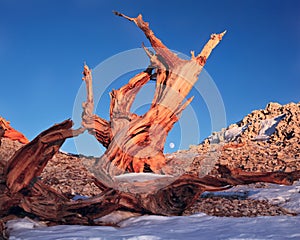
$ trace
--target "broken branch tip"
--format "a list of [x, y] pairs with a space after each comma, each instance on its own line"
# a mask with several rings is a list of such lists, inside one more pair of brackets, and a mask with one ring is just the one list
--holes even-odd
[[130, 21], [134, 21], [137, 19], [129, 17], [126, 15], [117, 11], [113, 11], [114, 14], [118, 16], [122, 17]]
[[220, 40], [222, 40], [222, 38], [227, 32], [227, 30], [224, 30], [222, 33], [218, 34]]
[[227, 30], [225, 30], [221, 33], [219, 34], [223, 37], [227, 32]]
[[195, 51], [193, 50], [190, 51], [191, 57], [193, 60], [195, 57]]
[[119, 12], [114, 10], [112, 11], [113, 13], [114, 14], [118, 16], [122, 16], [121, 17], [124, 15]]

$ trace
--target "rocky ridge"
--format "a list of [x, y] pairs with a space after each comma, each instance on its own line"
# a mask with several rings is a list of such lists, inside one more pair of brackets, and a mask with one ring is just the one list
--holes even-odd
[[[225, 165], [232, 169], [237, 168], [252, 172], [281, 171], [288, 172], [300, 169], [300, 103], [290, 103], [285, 105], [281, 105], [277, 103], [269, 103], [264, 110], [256, 110], [246, 116], [238, 123], [230, 125], [228, 129], [244, 126], [249, 124], [247, 129], [233, 142], [221, 142], [217, 148], [218, 154], [214, 154], [216, 164], [220, 164]], [[277, 125], [274, 133], [265, 141], [253, 141], [260, 131], [262, 121], [275, 117], [282, 114], [286, 115]], [[193, 151], [199, 153], [199, 157], [196, 158], [189, 168], [189, 171], [196, 173], [201, 169], [201, 165], [207, 155], [212, 151], [212, 147], [207, 139], [203, 143], [197, 146], [193, 146], [187, 151]], [[213, 150], [217, 149], [214, 146]]]

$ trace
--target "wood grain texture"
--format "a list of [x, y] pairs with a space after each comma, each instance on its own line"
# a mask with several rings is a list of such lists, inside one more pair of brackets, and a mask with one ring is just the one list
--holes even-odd
[[[84, 103], [83, 126], [88, 127], [90, 133], [94, 135], [100, 143], [107, 148], [106, 152], [91, 170], [97, 175], [97, 171], [103, 169], [110, 175], [114, 176], [126, 172], [138, 172], [151, 171], [156, 173], [160, 173], [162, 168], [167, 162], [163, 153], [166, 138], [175, 123], [179, 120], [181, 112], [186, 108], [193, 98], [185, 100], [193, 86], [197, 81], [200, 73], [208, 57], [221, 40], [225, 33], [217, 34], [212, 34], [210, 38], [199, 55], [195, 56], [193, 52], [190, 60], [185, 60], [180, 58], [167, 47], [154, 33], [150, 28], [148, 23], [143, 20], [141, 15], [135, 18], [129, 17], [121, 13], [115, 12], [115, 14], [135, 23], [142, 31], [148, 39], [155, 52], [154, 53], [144, 46], [143, 47], [150, 60], [150, 64], [148, 68], [135, 76], [125, 85], [117, 90], [113, 90], [110, 95], [111, 99], [110, 108], [110, 121], [108, 122], [86, 112], [86, 105], [90, 100], [89, 92], [92, 92], [91, 87], [91, 80], [86, 81], [88, 94], [86, 103]], [[149, 111], [140, 116], [131, 112], [131, 107], [139, 90], [151, 79], [156, 78], [156, 84], [154, 96]], [[85, 65], [84, 74], [84, 79], [92, 79], [91, 72], [86, 70], [89, 68]]]

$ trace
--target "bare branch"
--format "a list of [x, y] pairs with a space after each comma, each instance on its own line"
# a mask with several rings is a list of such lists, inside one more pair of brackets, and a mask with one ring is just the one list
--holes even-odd
[[86, 65], [84, 65], [84, 68], [83, 73], [84, 77], [82, 79], [86, 84], [87, 96], [87, 100], [84, 104], [83, 102], [84, 114], [85, 115], [90, 117], [93, 115], [94, 107], [93, 93], [92, 86], [92, 73], [88, 66]]
[[194, 98], [194, 96], [192, 96], [192, 97], [188, 99], [185, 103], [180, 106], [176, 112], [176, 115], [180, 115], [183, 110], [191, 103]]
[[198, 63], [202, 66], [204, 66], [213, 49], [215, 48], [222, 39], [226, 32], [226, 29], [225, 31], [219, 34], [212, 34], [209, 40], [204, 47], [201, 52], [201, 53], [198, 54], [197, 57], [194, 57], [194, 53], [192, 51], [192, 59], [195, 58]]
[[121, 17], [133, 22], [143, 31], [145, 35], [149, 40], [151, 44], [151, 46], [155, 49], [156, 53], [162, 57], [166, 62], [171, 69], [176, 63], [177, 62], [182, 60], [164, 45], [161, 41], [161, 40], [156, 37], [153, 32], [149, 27], [149, 23], [143, 21], [141, 13], [138, 17], [134, 18], [129, 17], [121, 13], [114, 11], [114, 14]]
[[46, 165], [49, 160], [57, 153], [60, 147], [64, 142], [66, 138], [74, 137], [82, 133], [85, 130], [81, 128], [75, 131], [71, 129], [73, 124], [71, 120], [67, 120], [59, 124], [57, 124], [38, 135], [36, 138], [29, 143], [25, 145], [15, 153], [15, 154], [9, 161], [6, 167], [5, 172], [7, 179], [6, 183], [11, 193], [16, 193], [30, 184], [30, 182], [40, 174]]
[[104, 147], [107, 147], [111, 141], [110, 124], [109, 122], [93, 114], [94, 110], [93, 88], [92, 87], [92, 72], [86, 64], [84, 66], [83, 75], [84, 75], [82, 79], [86, 84], [87, 96], [87, 101], [82, 104], [83, 108], [82, 119], [82, 126], [87, 129], [88, 129], [89, 133], [94, 135], [100, 143], [102, 143]]
[[111, 120], [118, 116], [118, 117], [123, 116], [130, 117], [131, 113], [130, 114], [130, 109], [134, 100], [136, 96], [136, 95], [143, 85], [147, 83], [150, 79], [151, 75], [151, 71], [147, 69], [133, 77], [126, 85], [122, 87], [118, 90], [113, 90], [111, 93], [111, 97], [110, 116]]

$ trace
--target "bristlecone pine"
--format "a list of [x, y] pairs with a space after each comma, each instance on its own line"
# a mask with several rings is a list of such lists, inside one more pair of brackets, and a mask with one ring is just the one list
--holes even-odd
[[[178, 120], [181, 113], [193, 99], [184, 100], [198, 79], [198, 77], [212, 51], [222, 39], [225, 33], [216, 34], [212, 34], [202, 51], [196, 57], [193, 52], [190, 60], [184, 60], [180, 58], [166, 47], [154, 34], [150, 28], [148, 23], [144, 22], [141, 15], [136, 18], [131, 18], [116, 12], [115, 14], [134, 22], [144, 33], [155, 51], [155, 53], [150, 52], [145, 46], [144, 48], [150, 59], [151, 64], [147, 69], [130, 79], [129, 83], [118, 90], [113, 90], [110, 95], [111, 97], [110, 112], [110, 121], [107, 121], [95, 115], [92, 115], [93, 101], [91, 86], [91, 71], [85, 65], [84, 78], [87, 84], [88, 96], [83, 117], [83, 126], [89, 129], [90, 133], [94, 134], [98, 141], [104, 145], [107, 149], [101, 160], [93, 167], [94, 171], [98, 169], [103, 169], [113, 176], [127, 171], [132, 172], [143, 172], [147, 169], [158, 174], [167, 161], [163, 153], [165, 141], [169, 131]], [[135, 114], [130, 112], [132, 104], [139, 90], [152, 78], [156, 78], [156, 86], [154, 95], [151, 106], [148, 112], [141, 116]]]
[[[72, 120], [67, 120], [53, 126], [41, 133], [30, 142], [24, 145], [8, 159], [0, 159], [0, 217], [5, 217], [17, 209], [22, 209], [25, 214], [56, 223], [73, 224], [102, 224], [94, 220], [118, 210], [124, 210], [142, 214], [179, 215], [196, 201], [200, 194], [205, 191], [213, 191], [226, 189], [235, 185], [248, 184], [254, 182], [269, 182], [281, 184], [291, 184], [300, 177], [300, 171], [282, 172], [245, 172], [240, 169], [231, 169], [221, 165], [217, 168], [218, 174], [200, 176], [189, 171], [173, 179], [169, 177], [143, 182], [132, 183], [129, 188], [134, 191], [124, 191], [120, 190], [114, 181], [114, 176], [126, 172], [136, 172], [151, 171], [159, 174], [166, 163], [166, 159], [163, 153], [164, 144], [168, 133], [192, 98], [184, 102], [185, 98], [197, 80], [198, 76], [211, 52], [223, 37], [224, 33], [212, 35], [200, 53], [196, 57], [193, 52], [190, 60], [181, 59], [168, 49], [154, 34], [149, 27], [148, 23], [143, 22], [141, 14], [136, 18], [131, 18], [119, 13], [115, 14], [134, 22], [145, 34], [155, 51], [155, 54], [144, 48], [150, 59], [150, 66], [144, 71], [132, 78], [126, 86], [111, 92], [110, 120], [107, 121], [93, 114], [92, 74], [89, 68], [85, 65], [83, 78], [87, 86], [87, 100], [83, 105], [82, 127], [76, 130], [72, 130]], [[74, 137], [84, 132], [87, 128], [107, 149], [104, 155], [93, 167], [97, 178], [92, 179], [94, 185], [98, 187], [101, 193], [87, 199], [74, 201], [42, 182], [39, 177], [46, 165], [58, 152], [65, 139]], [[130, 108], [139, 89], [152, 78], [156, 78], [156, 89], [150, 110], [141, 116], [131, 113]], [[168, 166], [176, 166], [177, 160], [168, 160]], [[0, 128], [0, 138], [5, 136], [7, 129]], [[145, 190], [134, 192], [135, 187]]]

